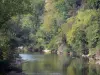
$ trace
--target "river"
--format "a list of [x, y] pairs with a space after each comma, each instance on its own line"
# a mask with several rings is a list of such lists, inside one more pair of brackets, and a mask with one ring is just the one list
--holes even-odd
[[93, 62], [89, 62], [89, 59], [87, 58], [81, 58], [67, 57], [59, 56], [55, 54], [20, 54], [21, 58], [22, 56], [23, 62], [21, 66], [24, 72], [28, 75], [100, 75], [100, 65], [94, 64]]

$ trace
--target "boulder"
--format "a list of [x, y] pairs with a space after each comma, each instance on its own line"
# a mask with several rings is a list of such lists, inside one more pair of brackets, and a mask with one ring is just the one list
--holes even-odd
[[46, 49], [42, 51], [45, 53], [51, 53], [51, 50], [48, 50]]

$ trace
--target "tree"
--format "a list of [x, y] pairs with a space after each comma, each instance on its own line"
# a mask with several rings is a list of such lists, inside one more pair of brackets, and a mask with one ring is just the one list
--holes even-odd
[[100, 7], [100, 0], [88, 0], [87, 3], [87, 5], [88, 7], [94, 9], [92, 8], [99, 9]]
[[86, 36], [86, 32], [83, 30], [79, 30], [75, 32], [75, 39], [73, 40], [74, 42], [72, 43], [76, 46], [73, 46], [76, 48], [73, 48], [77, 50], [76, 51], [78, 50], [84, 54], [85, 55], [89, 54], [88, 45], [87, 37]]
[[0, 3], [0, 13], [1, 11], [0, 16], [0, 29], [4, 23], [8, 21], [11, 17], [16, 15], [26, 13], [30, 11], [30, 1], [28, 0], [1, 0]]
[[[21, 45], [30, 45], [28, 44], [33, 42], [32, 38], [31, 40], [30, 37], [30, 32], [33, 31], [28, 28], [30, 27], [23, 27], [24, 24], [22, 24], [23, 22], [21, 21], [23, 17], [21, 17], [25, 14], [31, 14], [35, 17], [37, 17], [34, 22], [34, 26], [38, 26], [38, 28], [40, 24], [40, 20], [39, 16], [42, 14], [43, 10], [43, 2], [44, 2], [43, 0], [39, 1], [31, 0], [1, 0], [0, 3], [0, 13], [1, 11], [0, 16], [0, 36], [3, 36], [1, 37], [0, 38], [0, 46], [2, 49], [3, 54], [2, 54], [4, 59], [8, 59], [10, 54], [10, 56], [13, 56], [16, 51], [15, 52], [15, 48]], [[30, 20], [27, 21], [33, 21], [32, 20], [32, 18], [30, 18]], [[41, 9], [41, 12], [38, 11]], [[30, 22], [26, 23], [28, 24]], [[36, 30], [35, 27], [34, 30]], [[29, 19], [29, 16], [28, 18]]]

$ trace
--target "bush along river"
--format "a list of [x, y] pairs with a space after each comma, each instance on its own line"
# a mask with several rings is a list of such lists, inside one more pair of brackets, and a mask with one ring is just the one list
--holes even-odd
[[100, 66], [99, 64], [95, 64], [92, 60], [90, 63], [88, 58], [79, 58], [71, 57], [69, 56], [65, 57], [61, 55], [51, 54], [32, 54], [28, 53], [26, 54], [19, 54], [21, 57], [23, 61], [21, 65], [21, 67], [23, 71], [26, 75], [100, 75]]

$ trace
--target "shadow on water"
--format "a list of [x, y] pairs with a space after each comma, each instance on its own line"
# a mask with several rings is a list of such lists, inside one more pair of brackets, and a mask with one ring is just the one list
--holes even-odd
[[[77, 58], [74, 58], [74, 59], [70, 57], [69, 59], [70, 60], [65, 63], [67, 63], [67, 67], [66, 65], [64, 66], [63, 75], [88, 75], [89, 71], [89, 66], [88, 62], [89, 64], [89, 59], [87, 58], [79, 58], [81, 59]], [[69, 63], [69, 64], [68, 65], [68, 63]]]
[[[100, 66], [98, 65], [93, 64], [89, 64], [89, 59], [87, 58], [81, 58], [65, 57], [64, 59], [64, 57], [53, 54], [48, 55], [44, 55], [38, 54], [39, 55], [34, 54], [36, 55], [32, 54], [34, 55], [30, 54], [32, 55], [28, 56], [32, 58], [32, 60], [34, 59], [34, 61], [30, 61], [31, 60], [27, 61], [27, 59], [23, 61], [25, 61], [24, 64], [23, 62], [21, 66], [24, 72], [28, 75], [100, 75]], [[22, 58], [24, 58], [23, 56]]]

